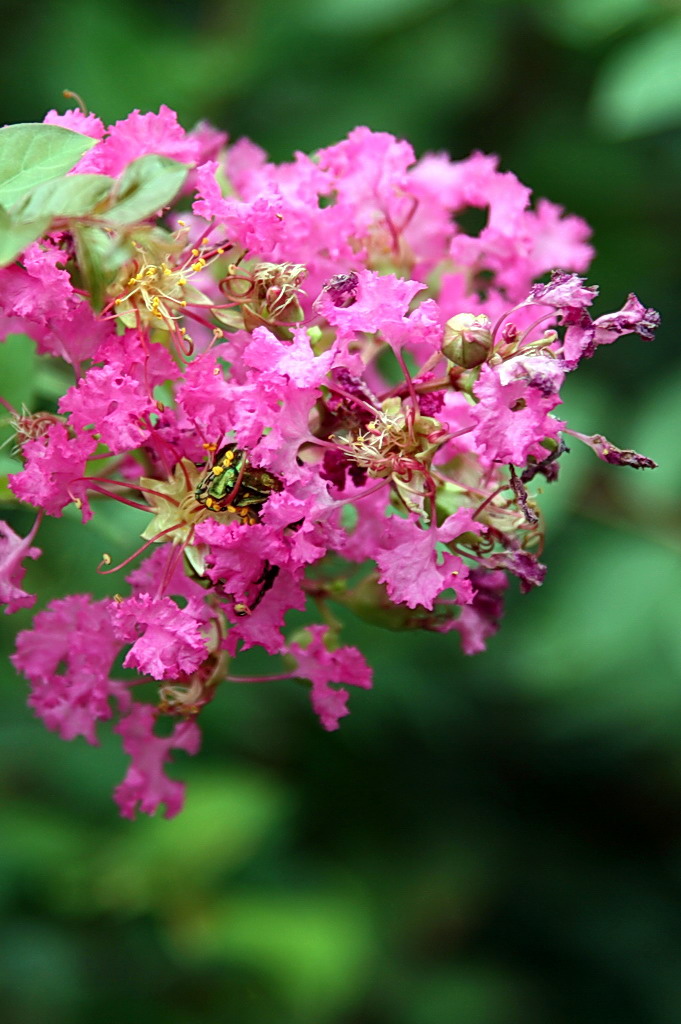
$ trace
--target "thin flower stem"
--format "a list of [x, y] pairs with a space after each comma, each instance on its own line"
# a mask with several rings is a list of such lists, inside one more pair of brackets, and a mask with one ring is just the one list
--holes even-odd
[[387, 211], [383, 210], [385, 221], [391, 237], [392, 247], [393, 252], [396, 257], [399, 257], [400, 251], [400, 241], [399, 232]]
[[358, 495], [353, 495], [338, 501], [326, 507], [326, 510], [333, 510], [346, 504], [360, 500], [376, 492], [390, 482], [386, 479], [382, 479], [377, 484]]
[[411, 198], [411, 206], [408, 212], [398, 230], [401, 235], [405, 231], [412, 219], [419, 205], [419, 199], [415, 196]]
[[394, 350], [398, 362], [403, 373], [414, 408], [417, 410], [418, 406], [414, 383], [401, 351], [402, 350]]
[[[413, 388], [417, 395], [441, 390], [452, 387], [452, 383], [449, 376], [435, 381], [429, 381], [418, 384], [418, 379], [422, 371], [420, 371], [413, 382]], [[408, 390], [408, 384], [404, 382], [383, 393], [379, 397], [379, 401], [383, 401], [388, 398], [396, 396]]]
[[493, 491], [477, 508], [472, 515], [473, 519], [477, 518], [480, 514], [492, 501], [497, 495], [510, 486], [509, 484], [502, 484]]
[[493, 327], [491, 332], [493, 341], [496, 341], [496, 335], [499, 329], [504, 322], [512, 313], [529, 304], [527, 301], [523, 301], [505, 312], [498, 318]]
[[[190, 309], [188, 304], [183, 310], [185, 316], [189, 317], [212, 331], [215, 329], [215, 325], [205, 318], [196, 313]], [[192, 355], [193, 347], [185, 352], [185, 354]], [[197, 304], [196, 305], [203, 306], [204, 304]]]
[[555, 318], [556, 314], [556, 310], [552, 310], [549, 314], [545, 314], [538, 318], [529, 326], [524, 330], [517, 344], [518, 348], [523, 345], [530, 333], [541, 323], [546, 320]]
[[442, 446], [455, 438], [466, 434], [474, 430], [474, 426], [469, 426], [453, 432], [447, 433], [444, 436], [436, 438], [437, 446]]
[[325, 380], [323, 385], [341, 395], [350, 401], [362, 406], [370, 412], [375, 418], [377, 410], [370, 404], [364, 400], [348, 392], [334, 381]]
[[247, 462], [244, 458], [244, 460], [238, 474], [236, 481], [232, 490], [226, 498], [226, 504], [229, 506], [237, 496], [243, 480], [247, 464]]
[[346, 450], [339, 445], [329, 440], [323, 439], [310, 435], [307, 439], [307, 443], [309, 443], [339, 451], [344, 451]]

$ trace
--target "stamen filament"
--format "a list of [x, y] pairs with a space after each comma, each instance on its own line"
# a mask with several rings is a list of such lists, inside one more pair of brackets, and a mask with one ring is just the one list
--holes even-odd
[[115, 494], [97, 484], [89, 484], [88, 489], [134, 508], [147, 512], [151, 512], [153, 511], [150, 507]]
[[140, 547], [127, 558], [116, 566], [112, 568], [102, 569], [101, 566], [107, 564], [105, 559], [102, 560], [97, 568], [97, 572], [101, 575], [107, 575], [119, 570], [127, 565], [154, 543], [164, 536], [176, 530], [186, 524], [178, 523], [161, 531]]

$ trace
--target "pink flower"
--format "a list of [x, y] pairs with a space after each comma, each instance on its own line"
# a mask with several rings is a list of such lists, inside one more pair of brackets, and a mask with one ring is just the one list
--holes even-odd
[[361, 210], [365, 203], [372, 207], [377, 204], [390, 207], [396, 200], [399, 189], [407, 184], [406, 170], [415, 162], [414, 151], [408, 142], [397, 139], [387, 132], [375, 132], [365, 126], [359, 126], [351, 131], [346, 139], [319, 151], [318, 162], [321, 169], [330, 173], [339, 187], [339, 199]]
[[457, 595], [457, 603], [466, 604], [472, 599], [473, 592], [468, 581], [468, 570], [460, 557], [439, 549], [438, 545], [443, 545], [464, 532], [471, 531], [478, 533], [486, 528], [474, 521], [469, 509], [460, 509], [439, 527], [423, 529], [414, 521], [393, 517], [386, 523], [376, 561], [381, 571], [379, 582], [386, 583], [390, 598], [397, 603], [406, 603], [412, 610], [419, 604], [432, 611], [434, 599], [444, 590], [452, 587]]
[[207, 574], [225, 595], [233, 596], [232, 609], [242, 609], [241, 616], [232, 612], [233, 625], [228, 638], [228, 649], [234, 653], [236, 641], [241, 640], [247, 649], [257, 643], [272, 654], [282, 651], [285, 643], [281, 630], [286, 612], [292, 608], [304, 609], [305, 597], [299, 582], [300, 573], [296, 565], [292, 564], [289, 539], [265, 525], [223, 524], [207, 520], [196, 527], [196, 540], [208, 545]]
[[126, 330], [121, 334], [111, 334], [103, 339], [92, 356], [92, 361], [117, 370], [134, 379], [149, 393], [158, 385], [180, 376], [180, 371], [167, 350], [162, 345], [150, 343], [145, 333], [140, 330]]
[[225, 379], [219, 361], [220, 349], [214, 348], [199, 356], [186, 367], [183, 377], [178, 384], [175, 394], [177, 404], [192, 425], [212, 441], [217, 442], [231, 429], [238, 418], [239, 392], [233, 383]]
[[392, 275], [380, 275], [372, 271], [364, 270], [357, 274], [357, 293], [355, 302], [348, 307], [336, 306], [329, 292], [322, 292], [318, 301], [318, 309], [332, 326], [336, 327], [341, 338], [351, 338], [357, 331], [372, 333], [395, 326], [407, 326], [407, 312], [411, 301], [418, 292], [424, 289], [425, 285], [419, 282], [402, 280]]
[[474, 388], [474, 393], [480, 402], [470, 411], [475, 424], [473, 435], [482, 464], [488, 466], [498, 463], [511, 463], [519, 466], [525, 464], [529, 455], [541, 456], [541, 442], [547, 438], [556, 438], [563, 424], [548, 414], [561, 402], [555, 390], [555, 380], [551, 377], [531, 377], [524, 374], [515, 379], [509, 379], [509, 370], [502, 372], [502, 367], [482, 366], [479, 379]]
[[[246, 600], [242, 603], [238, 618], [235, 617], [225, 643], [225, 648], [231, 656], [236, 656], [239, 650], [247, 650], [256, 646], [261, 647], [270, 654], [283, 654], [286, 650], [286, 637], [283, 631], [287, 613], [294, 610], [303, 611], [306, 605], [305, 594], [301, 586], [301, 574], [287, 569], [279, 569], [272, 584], [268, 580], [269, 567], [265, 566], [260, 575], [246, 593]], [[260, 591], [267, 587], [264, 597], [260, 598]], [[249, 599], [255, 607], [248, 607]], [[240, 604], [234, 603], [233, 610]]]
[[[125, 593], [99, 603], [81, 593], [52, 602], [19, 637], [14, 662], [30, 681], [30, 702], [49, 728], [95, 742], [97, 724], [113, 715], [131, 765], [115, 795], [123, 815], [180, 811], [185, 789], [163, 771], [174, 749], [195, 753], [201, 740], [195, 718], [234, 683], [309, 679], [312, 708], [329, 731], [348, 713], [348, 686], [371, 687], [371, 672], [358, 649], [341, 644], [336, 602], [387, 628], [458, 632], [465, 654], [480, 652], [500, 625], [508, 577], [517, 576], [522, 591], [541, 586], [547, 568], [538, 561], [546, 529], [537, 503], [543, 486], [557, 479], [568, 432], [609, 462], [651, 468], [653, 460], [609, 444], [600, 434], [579, 434], [555, 417], [565, 376], [598, 347], [630, 332], [650, 340], [660, 318], [631, 295], [622, 310], [593, 319], [589, 311], [598, 291], [582, 277], [591, 256], [588, 225], [543, 199], [531, 208], [529, 189], [490, 155], [415, 157], [409, 143], [361, 126], [336, 144], [278, 165], [246, 139], [222, 151], [226, 138], [206, 124], [186, 134], [173, 111], [161, 106], [158, 114], [136, 112], [105, 130], [98, 118], [75, 111], [45, 117], [97, 140], [76, 170], [118, 176], [136, 159], [154, 153], [191, 165], [180, 207], [124, 228], [60, 215], [57, 230], [28, 246], [13, 265], [0, 269], [0, 336], [25, 331], [40, 355], [69, 364], [69, 376], [48, 410], [15, 411], [5, 399], [23, 468], [8, 479], [17, 498], [56, 518], [71, 501], [89, 518], [88, 491], [95, 491], [104, 531], [133, 529], [119, 567], [106, 554], [97, 570], [107, 576], [134, 562]], [[38, 556], [33, 530], [24, 540], [0, 523], [0, 596], [12, 612], [35, 601], [23, 588], [22, 558]], [[284, 662], [262, 677], [241, 676], [240, 655], [254, 646]], [[141, 678], [113, 681], [109, 675], [118, 657]], [[106, 523], [107, 503], [115, 500], [136, 510]], [[481, 211], [479, 232], [468, 234], [469, 211]], [[161, 736], [154, 732], [159, 716], [176, 720]]]
[[104, 123], [92, 113], [85, 114], [78, 108], [65, 111], [62, 115], [53, 109], [48, 112], [43, 119], [43, 123], [60, 126], [101, 141], [105, 132]]
[[93, 426], [93, 432], [109, 449], [112, 454], [139, 447], [149, 435], [151, 429], [146, 421], [151, 412], [155, 410], [155, 404], [137, 381], [113, 366], [93, 368], [59, 400], [59, 412], [71, 412], [69, 423], [75, 430], [82, 431]]
[[95, 602], [86, 594], [76, 594], [53, 602], [35, 617], [32, 629], [19, 632], [16, 651], [11, 660], [15, 667], [26, 675], [33, 688], [28, 702], [49, 728], [69, 740], [81, 734], [91, 744], [97, 743], [95, 729], [98, 721], [110, 718], [112, 714], [111, 699], [115, 699], [121, 709], [126, 710], [130, 702], [126, 686], [109, 678], [109, 671], [121, 647], [112, 630], [108, 602]]
[[295, 659], [297, 666], [296, 674], [312, 682], [311, 700], [313, 708], [325, 729], [332, 731], [339, 727], [339, 719], [348, 714], [347, 703], [349, 695], [346, 689], [334, 689], [328, 684], [343, 682], [366, 689], [372, 687], [372, 673], [359, 651], [350, 646], [331, 651], [324, 645], [328, 629], [322, 625], [307, 628], [312, 640], [307, 647], [292, 643], [287, 652]]
[[215, 220], [223, 226], [229, 238], [254, 256], [275, 257], [284, 218], [284, 198], [275, 192], [260, 195], [250, 203], [231, 198], [224, 198], [215, 177], [218, 167], [216, 161], [208, 161], [196, 170], [197, 197], [193, 205], [193, 212], [207, 221]]
[[0, 604], [6, 604], [5, 613], [10, 614], [21, 608], [32, 607], [36, 599], [35, 595], [29, 594], [20, 587], [26, 570], [21, 564], [24, 558], [36, 559], [42, 554], [41, 549], [31, 546], [39, 521], [37, 521], [25, 539], [16, 534], [6, 522], [0, 520]]
[[0, 305], [3, 315], [22, 318], [32, 325], [46, 327], [50, 321], [68, 316], [74, 300], [74, 291], [67, 271], [57, 265], [64, 255], [54, 248], [43, 248], [37, 242], [25, 249], [21, 265], [14, 264], [0, 269]]
[[202, 630], [209, 616], [209, 611], [205, 606], [191, 601], [185, 608], [180, 608], [169, 596], [156, 598], [147, 593], [142, 593], [136, 596], [125, 599], [114, 605], [112, 612], [113, 626], [119, 641], [133, 644], [123, 662], [124, 667], [133, 667], [157, 680], [177, 679], [196, 670], [206, 658], [209, 652]]
[[39, 353], [57, 356], [76, 366], [83, 360], [91, 357], [98, 343], [112, 333], [111, 324], [96, 317], [88, 302], [75, 292], [69, 274], [63, 265], [68, 257], [51, 243], [46, 244], [34, 243], [25, 250], [21, 258], [21, 263], [0, 269], [0, 313], [6, 320], [2, 330], [3, 335], [15, 331], [23, 331], [36, 341]]
[[660, 317], [656, 310], [644, 307], [632, 292], [621, 310], [614, 313], [604, 315], [593, 321], [585, 312], [568, 320], [569, 326], [565, 336], [564, 355], [567, 365], [571, 370], [576, 366], [581, 358], [590, 358], [599, 345], [610, 344], [622, 336], [636, 332], [643, 340], [651, 341], [660, 322]]
[[258, 380], [269, 379], [275, 382], [278, 377], [285, 377], [299, 388], [316, 388], [322, 383], [334, 362], [334, 352], [328, 351], [319, 356], [315, 355], [311, 347], [309, 335], [304, 329], [294, 329], [291, 342], [283, 342], [264, 327], [258, 327], [253, 331], [252, 340], [243, 352], [243, 360], [246, 365], [258, 371]]
[[201, 151], [199, 140], [188, 135], [178, 123], [176, 113], [162, 104], [158, 114], [150, 113], [142, 114], [136, 109], [126, 118], [107, 128], [107, 137], [85, 155], [77, 166], [78, 172], [107, 174], [116, 177], [134, 160], [148, 154], [162, 155], [184, 163], [192, 164], [196, 162]]
[[545, 305], [549, 305], [561, 310], [571, 309], [582, 309], [592, 304], [598, 293], [598, 288], [594, 286], [585, 286], [582, 278], [575, 274], [568, 274], [561, 271], [554, 271], [550, 283], [534, 285], [530, 292], [530, 298], [535, 302]]
[[83, 479], [86, 462], [97, 446], [97, 441], [89, 434], [70, 435], [65, 424], [55, 422], [50, 425], [42, 436], [26, 442], [23, 449], [26, 465], [23, 470], [8, 477], [9, 486], [17, 498], [43, 510], [49, 515], [59, 517], [64, 507], [73, 501], [77, 503], [82, 512], [83, 522], [87, 522], [92, 514], [86, 495], [87, 484]]
[[461, 635], [461, 645], [465, 654], [472, 655], [486, 650], [486, 640], [497, 632], [504, 610], [503, 594], [508, 585], [507, 575], [502, 570], [490, 570], [476, 569], [471, 572], [470, 581], [475, 589], [471, 603], [462, 607], [458, 618], [452, 625]]
[[165, 805], [164, 818], [174, 817], [183, 808], [185, 784], [170, 779], [163, 773], [164, 765], [169, 762], [171, 750], [183, 750], [191, 755], [197, 753], [202, 739], [196, 722], [184, 721], [176, 724], [170, 736], [163, 738], [154, 735], [155, 708], [147, 704], [135, 704], [128, 715], [119, 722], [115, 729], [123, 738], [123, 750], [133, 759], [124, 779], [113, 794], [123, 817], [133, 819], [138, 808], [145, 814], [154, 814], [161, 804]]
[[563, 208], [545, 199], [539, 199], [535, 211], [526, 211], [525, 216], [526, 225], [532, 237], [532, 245], [529, 257], [530, 265], [530, 273], [532, 278], [556, 267], [581, 272], [586, 270], [594, 256], [594, 248], [586, 242], [592, 233], [590, 227], [582, 218], [572, 215], [564, 215]]

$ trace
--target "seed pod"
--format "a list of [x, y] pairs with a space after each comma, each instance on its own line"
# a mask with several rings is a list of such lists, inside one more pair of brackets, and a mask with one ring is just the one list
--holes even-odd
[[448, 320], [445, 326], [444, 339], [442, 346], [443, 354], [453, 363], [466, 369], [477, 367], [486, 361], [493, 344], [490, 319], [484, 315], [476, 316], [468, 312], [456, 315]]

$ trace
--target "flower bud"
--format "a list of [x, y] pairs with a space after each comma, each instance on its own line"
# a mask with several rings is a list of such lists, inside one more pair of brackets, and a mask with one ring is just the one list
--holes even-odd
[[571, 433], [589, 445], [600, 459], [611, 464], [628, 466], [636, 469], [649, 468], [657, 468], [657, 464], [653, 459], [632, 450], [622, 449], [614, 445], [602, 435], [585, 436], [576, 432]]
[[421, 628], [420, 615], [423, 609], [412, 610], [403, 605], [394, 604], [388, 596], [386, 586], [378, 582], [378, 574], [374, 570], [352, 587], [335, 593], [334, 600], [348, 608], [362, 621], [393, 631], [401, 631], [406, 629]]
[[466, 369], [471, 369], [480, 365], [486, 361], [493, 344], [490, 319], [484, 315], [476, 316], [470, 313], [462, 313], [456, 315], [448, 320], [445, 326], [442, 350], [444, 355], [453, 363]]
[[331, 277], [324, 285], [322, 293], [326, 293], [335, 307], [346, 308], [354, 304], [357, 298], [358, 282], [358, 276], [353, 270], [348, 273], [337, 274]]

